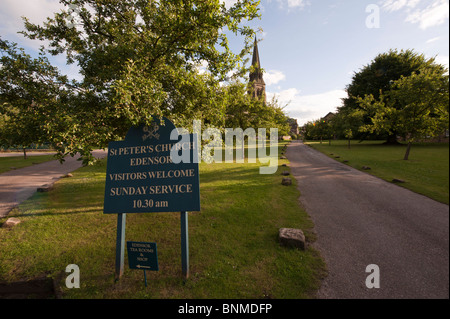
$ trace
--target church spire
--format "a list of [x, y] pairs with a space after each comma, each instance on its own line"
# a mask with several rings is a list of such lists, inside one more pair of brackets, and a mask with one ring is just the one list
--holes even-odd
[[250, 84], [253, 88], [253, 96], [259, 98], [263, 98], [265, 102], [265, 83], [263, 79], [263, 73], [261, 67], [258, 48], [256, 36], [255, 37], [252, 61], [252, 68], [249, 76]]
[[258, 49], [257, 40], [255, 36], [254, 45], [252, 61], [252, 66], [256, 69], [254, 73], [258, 72], [259, 73], [258, 71], [260, 71], [260, 64], [259, 53]]

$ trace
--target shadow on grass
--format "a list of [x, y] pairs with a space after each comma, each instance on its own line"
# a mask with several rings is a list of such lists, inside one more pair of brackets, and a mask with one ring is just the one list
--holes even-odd
[[43, 216], [50, 216], [67, 215], [82, 214], [86, 214], [96, 212], [102, 212], [103, 208], [103, 207], [94, 206], [90, 207], [85, 206], [85, 207], [78, 209], [71, 210], [64, 212], [55, 213], [50, 211], [54, 209], [46, 209], [34, 210], [33, 212], [29, 213], [23, 213], [13, 214], [19, 217], [27, 217], [34, 216], [32, 217]]

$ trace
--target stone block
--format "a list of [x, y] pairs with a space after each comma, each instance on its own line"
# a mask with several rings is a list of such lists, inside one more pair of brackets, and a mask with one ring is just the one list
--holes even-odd
[[283, 178], [282, 181], [282, 185], [287, 186], [292, 185], [292, 180], [289, 178]]
[[8, 218], [5, 223], [3, 223], [2, 227], [7, 228], [11, 228], [15, 226], [21, 222], [18, 218], [10, 217], [12, 218]]
[[284, 246], [289, 247], [298, 248], [305, 251], [306, 245], [305, 237], [303, 231], [299, 229], [287, 228], [283, 228], [279, 229], [279, 242]]

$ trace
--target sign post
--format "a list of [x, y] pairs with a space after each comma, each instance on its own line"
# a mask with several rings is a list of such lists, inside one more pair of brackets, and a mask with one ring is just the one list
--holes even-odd
[[119, 280], [123, 273], [125, 242], [125, 229], [126, 213], [181, 212], [181, 245], [182, 273], [185, 279], [189, 277], [188, 220], [188, 211], [200, 211], [199, 173], [198, 166], [198, 140], [196, 134], [190, 134], [180, 135], [172, 122], [165, 118], [161, 120], [155, 119], [149, 127], [144, 125], [130, 128], [124, 141], [116, 141], [108, 143], [108, 151], [104, 207], [104, 214], [118, 214], [117, 229], [115, 279]]
[[115, 281], [117, 282], [122, 275], [124, 270], [124, 265], [125, 237], [125, 233], [126, 213], [119, 213], [117, 220], [117, 226], [116, 247], [116, 251], [115, 274]]
[[182, 212], [180, 213], [181, 221], [181, 251], [182, 269], [182, 273], [185, 280], [189, 277], [189, 251], [188, 230], [188, 212]]

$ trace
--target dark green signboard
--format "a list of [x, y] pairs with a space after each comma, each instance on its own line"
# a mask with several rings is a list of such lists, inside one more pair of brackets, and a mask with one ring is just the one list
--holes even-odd
[[[134, 213], [157, 212], [200, 211], [199, 179], [198, 164], [198, 148], [196, 135], [191, 134], [180, 136], [174, 131], [175, 127], [168, 119], [163, 118], [163, 124], [158, 118], [149, 126], [134, 127], [129, 130], [124, 141], [109, 142], [108, 151], [104, 206], [104, 213]], [[172, 147], [179, 154], [190, 155], [182, 157], [189, 160], [178, 163], [172, 159], [171, 154]]]
[[[123, 272], [124, 264], [125, 238], [126, 213], [180, 212], [181, 238], [181, 260], [183, 277], [188, 278], [189, 272], [188, 215], [188, 211], [200, 211], [200, 202], [197, 135], [193, 134], [186, 134], [180, 135], [173, 123], [166, 118], [156, 119], [149, 125], [144, 125], [130, 128], [124, 141], [116, 141], [108, 143], [108, 150], [104, 205], [104, 214], [117, 214], [116, 261], [116, 281], [120, 278]], [[128, 246], [129, 262], [130, 268], [154, 270], [157, 266], [156, 243], [154, 248], [147, 248], [154, 251], [154, 255], [147, 254], [143, 251], [136, 255], [134, 249], [137, 247]], [[128, 244], [133, 245], [133, 241]]]
[[137, 242], [127, 241], [127, 247], [129, 266], [130, 269], [135, 269], [155, 271], [159, 270], [157, 254], [157, 247], [156, 243], [142, 242]]

